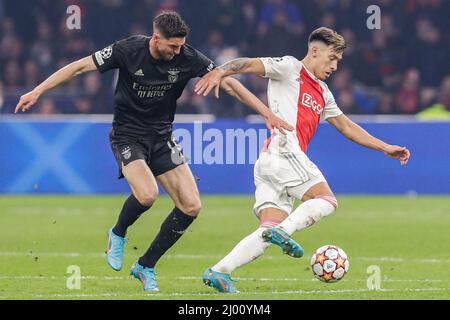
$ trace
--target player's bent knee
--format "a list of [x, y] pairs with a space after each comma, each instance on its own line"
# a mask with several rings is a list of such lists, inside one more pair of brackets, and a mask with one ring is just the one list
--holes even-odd
[[158, 196], [158, 191], [148, 191], [144, 192], [136, 192], [135, 196], [139, 203], [144, 206], [151, 207], [154, 203], [156, 200]]
[[198, 200], [190, 202], [191, 203], [184, 204], [180, 206], [178, 206], [181, 211], [187, 215], [194, 217], [197, 217], [199, 214], [202, 208], [202, 205], [200, 200], [198, 198]]

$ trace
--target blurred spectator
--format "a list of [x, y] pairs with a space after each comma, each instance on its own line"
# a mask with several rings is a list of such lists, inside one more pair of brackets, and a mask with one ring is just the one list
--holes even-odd
[[333, 91], [337, 93], [342, 90], [347, 89], [352, 85], [351, 77], [352, 77], [351, 71], [352, 70], [347, 67], [344, 67], [337, 69], [340, 70], [332, 75], [332, 79], [330, 85], [332, 87]]
[[419, 110], [422, 110], [428, 107], [436, 102], [437, 95], [436, 92], [435, 88], [429, 87], [425, 87], [420, 90], [420, 101]]
[[91, 113], [101, 114], [106, 113], [112, 113], [112, 106], [108, 104], [106, 97], [107, 93], [104, 86], [102, 86], [101, 77], [100, 73], [96, 72], [91, 72], [86, 75], [83, 79], [83, 85], [82, 94], [88, 98], [92, 105], [92, 109]]
[[388, 12], [386, 12], [381, 15], [381, 27], [383, 32], [386, 36], [386, 37], [390, 39], [395, 38], [399, 35], [399, 31], [394, 19], [393, 15]]
[[[11, 112], [21, 95], [60, 68], [79, 58], [87, 56], [113, 42], [134, 34], [151, 34], [153, 16], [162, 11], [178, 10], [193, 30], [187, 41], [219, 64], [241, 56], [254, 57], [292, 55], [301, 59], [307, 50], [307, 37], [312, 30], [322, 25], [334, 28], [343, 35], [347, 43], [344, 58], [329, 84], [341, 108], [348, 113], [400, 113], [411, 114], [433, 105], [442, 105], [450, 109], [450, 35], [447, 31], [450, 27], [450, 0], [381, 0], [375, 3], [381, 7], [381, 30], [369, 30], [364, 27], [367, 19], [366, 9], [373, 2], [369, 0], [325, 0], [309, 1], [281, 0], [201, 0], [191, 1], [169, 0], [92, 0], [88, 1], [18, 0], [0, 1], [0, 82], [3, 87], [0, 97], [1, 113]], [[54, 90], [52, 101], [46, 101], [42, 112], [112, 113], [113, 85], [118, 73], [111, 72], [104, 75], [94, 72], [73, 80]], [[204, 99], [188, 92], [181, 97], [179, 112], [214, 113], [219, 116], [239, 117], [254, 112], [223, 93], [220, 100], [210, 98]], [[246, 76], [239, 79], [267, 104], [267, 79], [254, 76]], [[81, 7], [82, 30], [69, 30], [66, 26], [66, 8], [70, 3]]]
[[[354, 32], [350, 29], [344, 29], [339, 32], [344, 38], [346, 42], [346, 50], [345, 48], [343, 59], [338, 66], [338, 72], [335, 73], [334, 77], [341, 73], [342, 70], [346, 68], [357, 71], [360, 66], [358, 64], [358, 44], [356, 36]], [[347, 81], [351, 82], [352, 81], [356, 81], [352, 75]]]
[[38, 23], [37, 38], [35, 42], [31, 44], [30, 54], [33, 61], [39, 65], [46, 73], [51, 72], [50, 70], [53, 58], [53, 53], [55, 49], [53, 45], [53, 34], [50, 26], [48, 22], [44, 20], [40, 20]]
[[3, 108], [4, 104], [4, 95], [3, 84], [1, 80], [0, 83], [0, 113]]
[[[127, 1], [123, 0], [97, 0], [95, 1], [86, 1], [86, 6], [85, 10], [88, 21], [84, 21], [84, 25], [88, 28], [90, 37], [97, 43], [99, 43], [101, 47], [103, 47], [127, 36], [132, 21], [134, 20], [130, 13], [132, 12], [128, 7]], [[142, 1], [139, 1], [137, 5], [142, 6]]]
[[227, 45], [236, 45], [236, 42], [240, 40], [240, 36], [241, 22], [243, 20], [240, 7], [236, 5], [235, 1], [231, 0], [214, 0], [215, 6], [214, 11], [216, 12], [215, 23], [212, 27], [220, 31], [224, 40]]
[[299, 34], [303, 33], [304, 29], [302, 23], [300, 12], [298, 7], [295, 3], [284, 0], [266, 0], [264, 5], [261, 10], [259, 24], [259, 34], [266, 34], [271, 25], [279, 25], [279, 20], [281, 15], [285, 20], [285, 24], [288, 30], [293, 33]]
[[139, 31], [138, 33], [130, 32], [130, 34], [149, 34], [152, 29], [152, 19], [156, 14], [157, 0], [145, 0], [141, 1], [133, 1], [132, 4], [133, 7], [129, 9], [133, 18], [132, 25], [132, 29], [141, 29], [146, 31], [144, 32]]
[[335, 15], [331, 12], [327, 12], [321, 17], [320, 21], [320, 25], [326, 27], [333, 29], [336, 29], [336, 20]]
[[224, 48], [223, 33], [216, 29], [212, 29], [214, 30], [211, 30], [208, 36], [208, 40], [205, 46], [202, 46], [202, 52], [212, 59], [214, 59], [213, 58], [217, 60], [217, 58], [221, 53]]
[[168, 11], [178, 11], [178, 0], [162, 0], [159, 5], [156, 11], [156, 15], [163, 12]]
[[363, 86], [359, 85], [355, 85], [353, 89], [353, 96], [355, 103], [358, 107], [358, 112], [365, 114], [374, 114], [377, 106], [378, 98], [376, 90], [372, 90]]
[[349, 114], [355, 114], [359, 113], [359, 110], [355, 102], [354, 97], [352, 91], [346, 89], [342, 91], [341, 91], [339, 95], [339, 97], [337, 103], [339, 107], [344, 113]]
[[[300, 41], [291, 30], [289, 27], [287, 14], [283, 11], [278, 11], [274, 16], [272, 24], [259, 30], [259, 31], [255, 40], [255, 44], [251, 49], [254, 56], [274, 56], [295, 55], [294, 52], [296, 52]], [[267, 40], [270, 39], [270, 44]]]
[[382, 93], [380, 97], [377, 104], [377, 108], [375, 109], [375, 113], [380, 114], [391, 114], [395, 113], [394, 103], [394, 99], [391, 93]]
[[187, 88], [183, 92], [181, 96], [178, 101], [178, 112], [186, 114], [194, 113], [192, 114], [212, 113], [208, 109], [206, 105], [206, 100], [199, 96], [193, 93], [193, 85], [189, 84]]
[[3, 34], [0, 43], [0, 60], [13, 59], [20, 59], [22, 52], [22, 47], [23, 47], [22, 43], [18, 37], [15, 30], [15, 22], [11, 18], [7, 18], [2, 21], [1, 25], [2, 33]]
[[356, 73], [358, 79], [363, 83], [370, 86], [382, 86], [385, 77], [392, 75], [396, 72], [396, 62], [397, 58], [395, 53], [390, 50], [390, 44], [388, 43], [388, 39], [382, 30], [372, 31], [372, 38], [371, 42], [365, 44], [363, 49], [362, 49], [358, 58], [358, 63], [361, 69], [361, 72]]
[[[216, 57], [216, 61], [218, 65], [221, 65], [228, 61], [233, 60], [239, 57], [240, 55], [238, 51], [235, 47], [227, 47], [217, 53]], [[240, 77], [240, 75], [235, 75], [235, 77]]]
[[43, 98], [42, 100], [38, 102], [35, 109], [34, 109], [37, 114], [44, 115], [58, 114], [59, 113], [56, 107], [54, 100], [49, 98]]
[[148, 34], [148, 29], [145, 28], [144, 25], [138, 23], [134, 23], [131, 27], [130, 31], [128, 35], [130, 36], [135, 35], [143, 35]]
[[92, 100], [87, 97], [79, 97], [75, 99], [74, 103], [75, 111], [74, 113], [89, 114], [93, 113], [93, 107]]
[[24, 84], [27, 90], [31, 90], [39, 84], [40, 76], [40, 71], [38, 65], [32, 60], [27, 60], [24, 65], [23, 69], [25, 81]]
[[258, 22], [257, 11], [256, 4], [255, 6], [254, 1], [248, 0], [246, 0], [242, 5], [241, 9], [242, 11], [243, 18], [243, 22], [242, 24], [244, 33], [243, 34], [244, 38], [247, 39], [253, 36], [254, 32], [255, 29]]
[[444, 56], [446, 48], [442, 48], [441, 37], [441, 33], [431, 21], [427, 19], [419, 19], [416, 24], [416, 29], [418, 42], [416, 47], [414, 49], [414, 57], [413, 62], [417, 67], [421, 74], [421, 80], [423, 85], [430, 86], [441, 80], [443, 76], [442, 72], [443, 70], [442, 66], [448, 64], [448, 56]]
[[442, 103], [450, 112], [450, 75], [447, 75], [442, 82], [440, 89], [439, 98], [439, 102]]
[[57, 48], [59, 56], [72, 61], [79, 59], [85, 56], [87, 52], [92, 52], [96, 49], [89, 38], [85, 36], [81, 30], [71, 30], [67, 29], [65, 21], [63, 21], [60, 26], [60, 33], [66, 41], [61, 45]]
[[416, 113], [419, 108], [419, 72], [415, 69], [411, 69], [406, 72], [404, 78], [403, 83], [396, 95], [395, 101], [401, 113], [408, 114]]
[[4, 70], [5, 84], [5, 88], [6, 92], [10, 94], [15, 91], [20, 89], [21, 85], [22, 86], [20, 70], [19, 64], [15, 61], [11, 60], [6, 63], [6, 65]]
[[4, 17], [4, 8], [3, 3], [4, 2], [0, 1], [0, 21], [3, 21]]

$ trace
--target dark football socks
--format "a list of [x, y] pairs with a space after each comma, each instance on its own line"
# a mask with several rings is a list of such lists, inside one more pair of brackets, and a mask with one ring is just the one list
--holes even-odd
[[160, 232], [158, 234], [145, 254], [139, 259], [138, 263], [143, 266], [149, 268], [153, 268], [164, 253], [176, 243], [179, 238], [183, 235], [185, 231], [190, 225], [194, 221], [195, 217], [187, 215], [177, 208], [174, 209], [165, 220], [161, 226]]
[[120, 214], [117, 222], [113, 229], [113, 233], [121, 237], [125, 237], [128, 227], [132, 225], [142, 214], [151, 207], [142, 206], [132, 193], [127, 199], [124, 204], [122, 210]]

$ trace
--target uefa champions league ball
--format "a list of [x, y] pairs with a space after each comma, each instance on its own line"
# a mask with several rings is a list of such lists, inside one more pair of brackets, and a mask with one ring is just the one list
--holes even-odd
[[318, 279], [322, 281], [327, 283], [331, 283], [336, 282], [342, 279], [349, 270], [349, 261], [347, 256], [345, 252], [340, 248], [336, 246], [332, 245], [325, 245], [316, 250], [311, 259], [311, 266], [314, 276]]

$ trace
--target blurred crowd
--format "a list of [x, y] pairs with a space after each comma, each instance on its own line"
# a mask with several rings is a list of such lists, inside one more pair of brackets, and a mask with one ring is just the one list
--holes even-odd
[[[438, 103], [450, 111], [450, 31], [450, 0], [328, 0], [305, 1], [295, 0], [56, 0], [0, 0], [0, 113], [11, 113], [21, 95], [32, 89], [56, 70], [75, 60], [88, 55], [118, 40], [133, 34], [152, 34], [151, 19], [162, 10], [177, 10], [193, 29], [187, 41], [219, 64], [238, 57], [278, 56], [291, 55], [301, 59], [307, 52], [307, 37], [312, 30], [320, 26], [332, 27], [343, 35], [348, 45], [338, 70], [328, 82], [341, 109], [348, 114], [414, 114]], [[103, 76], [97, 72], [91, 72], [45, 94], [33, 112], [45, 114], [90, 113], [103, 114], [112, 112], [112, 98], [116, 76], [112, 71]], [[241, 117], [253, 112], [224, 93], [219, 100], [194, 96], [193, 91], [194, 80], [179, 100], [178, 113], [208, 113], [223, 117]], [[239, 79], [266, 103], [267, 80], [256, 76], [246, 76]], [[74, 4], [81, 8], [81, 30], [69, 30], [66, 25], [67, 7]], [[365, 24], [370, 14], [365, 12], [370, 4], [377, 4], [381, 10], [381, 30], [369, 30]]]

